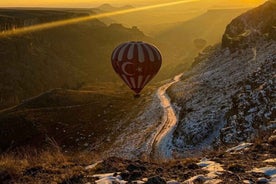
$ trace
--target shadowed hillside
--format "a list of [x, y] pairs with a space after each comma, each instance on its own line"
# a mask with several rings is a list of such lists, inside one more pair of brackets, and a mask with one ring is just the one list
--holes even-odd
[[95, 151], [98, 153], [111, 145], [116, 137], [127, 127], [129, 122], [139, 114], [151, 100], [150, 100], [152, 89], [148, 88], [145, 92], [141, 99], [134, 99], [126, 87], [116, 86], [110, 83], [107, 83], [101, 87], [97, 85], [93, 86], [88, 86], [79, 91], [71, 90], [57, 89], [51, 90], [38, 96], [28, 100], [16, 107], [0, 112], [0, 152], [18, 147], [29, 145], [33, 146], [39, 149], [58, 145], [66, 152], [75, 152], [80, 150]]
[[[18, 103], [22, 100], [33, 96], [50, 89], [60, 87], [72, 89], [78, 89], [85, 83], [91, 83], [107, 81], [115, 81], [119, 80], [112, 68], [110, 64], [110, 56], [113, 49], [121, 42], [132, 40], [151, 40], [136, 28], [125, 28], [119, 24], [113, 24], [108, 26], [97, 20], [94, 20], [80, 23], [27, 34], [10, 37], [0, 38], [0, 56], [1, 60], [0, 75], [0, 86], [1, 90], [0, 95], [0, 108], [10, 106]], [[67, 11], [58, 10], [0, 10], [1, 30], [16, 29], [17, 27], [28, 26], [44, 22], [48, 22], [61, 19], [64, 19], [87, 15], [86, 13], [75, 13]]]

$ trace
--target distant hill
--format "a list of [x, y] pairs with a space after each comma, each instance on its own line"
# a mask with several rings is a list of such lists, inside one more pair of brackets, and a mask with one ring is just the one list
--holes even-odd
[[117, 7], [113, 6], [110, 4], [104, 3], [106, 4], [103, 4], [96, 8], [102, 11], [109, 12], [113, 11], [117, 11], [127, 9], [134, 8], [134, 7], [130, 5], [120, 6], [122, 7]]
[[[246, 0], [242, 1], [236, 0], [232, 1], [226, 0], [201, 0], [197, 1], [192, 1], [179, 4], [175, 5], [167, 6], [160, 8], [156, 8], [143, 11], [120, 15], [115, 16], [111, 18], [114, 21], [122, 24], [128, 27], [137, 26], [146, 34], [152, 36], [157, 34], [161, 31], [165, 30], [166, 26], [169, 29], [171, 24], [179, 23], [185, 21], [193, 19], [205, 13], [209, 9], [218, 9], [222, 10], [229, 9], [247, 9], [251, 8], [255, 6], [259, 3], [261, 4], [263, 0]], [[102, 9], [110, 11], [122, 9], [125, 7], [119, 7], [114, 9], [113, 5], [106, 4], [102, 5]], [[160, 1], [158, 2], [148, 2], [148, 5], [155, 5], [166, 1]], [[214, 21], [217, 18], [221, 19], [223, 17], [215, 17]], [[232, 18], [238, 16], [238, 14], [232, 16]], [[228, 23], [229, 21], [232, 19], [228, 19]], [[98, 8], [101, 9], [101, 7]]]
[[204, 39], [211, 45], [219, 42], [227, 24], [234, 18], [242, 13], [246, 11], [246, 9], [212, 9], [201, 15], [195, 18], [185, 22], [179, 23], [173, 27], [155, 36], [157, 38], [163, 41], [169, 41], [175, 43], [171, 45], [173, 45], [177, 48], [182, 46], [183, 50], [185, 49], [185, 44], [192, 44], [193, 40], [197, 38], [201, 38]]
[[[242, 13], [246, 11], [246, 9], [213, 9], [195, 18], [188, 21], [172, 24], [168, 24], [163, 26], [159, 24], [156, 29], [160, 28], [164, 30], [164, 31], [156, 35], [153, 37], [161, 42], [166, 43], [173, 53], [175, 54], [178, 61], [173, 64], [178, 66], [174, 70], [175, 73], [179, 73], [191, 65], [194, 59], [203, 48], [209, 45], [212, 45], [219, 42], [227, 24], [234, 18]], [[198, 48], [197, 41], [201, 40], [206, 44], [199, 47]]]
[[[160, 8], [156, 8], [125, 14], [113, 16], [106, 19], [113, 20], [115, 22], [120, 23], [127, 27], [138, 26], [145, 34], [149, 35], [152, 31], [156, 31], [155, 29], [155, 25], [165, 24], [169, 24], [184, 21], [190, 19], [199, 15], [203, 13], [202, 7], [200, 5], [203, 3], [195, 1], [196, 2], [190, 2], [172, 6], [168, 6]], [[130, 8], [134, 8], [130, 5], [119, 7], [115, 7], [109, 4], [105, 4], [92, 10], [97, 12], [116, 11]], [[149, 3], [149, 5], [155, 5], [160, 3]]]
[[[103, 23], [97, 20], [93, 20], [72, 25], [65, 26], [12, 37], [0, 38], [0, 58], [2, 58], [0, 62], [0, 108], [17, 104], [22, 100], [36, 95], [52, 88], [63, 87], [63, 88], [76, 89], [80, 87], [85, 83], [91, 83], [107, 81], [118, 81], [119, 79], [113, 71], [110, 62], [110, 55], [114, 48], [121, 42], [132, 40], [146, 40], [153, 41], [136, 28], [126, 28], [119, 24], [114, 24], [107, 26]], [[0, 30], [15, 29], [19, 27], [35, 25], [39, 23], [88, 15], [87, 13], [77, 13], [68, 11], [56, 10], [0, 10]]]
[[[90, 10], [93, 12], [100, 14], [100, 13], [111, 12], [123, 10], [134, 8], [134, 7], [130, 5], [120, 6], [122, 7], [117, 7], [113, 6], [110, 4], [105, 3], [105, 4], [100, 5], [99, 7], [93, 8]], [[116, 20], [112, 17], [105, 17], [100, 19], [98, 19], [108, 25], [114, 23], [120, 23], [124, 25], [125, 24], [121, 22]]]

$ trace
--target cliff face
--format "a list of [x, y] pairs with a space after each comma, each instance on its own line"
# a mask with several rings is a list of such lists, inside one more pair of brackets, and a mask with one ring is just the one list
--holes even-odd
[[232, 96], [232, 106], [226, 115], [226, 123], [225, 127], [221, 130], [221, 134], [222, 142], [227, 143], [234, 143], [242, 141], [250, 141], [254, 136], [260, 132], [267, 130], [276, 128], [275, 119], [276, 112], [275, 105], [275, 93], [276, 89], [275, 82], [276, 59], [275, 55], [270, 55], [272, 56], [266, 58], [265, 62], [254, 72], [239, 84], [240, 88], [238, 89], [237, 93]]
[[271, 39], [276, 40], [276, 3], [269, 1], [259, 7], [249, 11], [238, 17], [231, 22], [227, 27], [222, 39], [222, 48], [229, 48], [232, 50], [239, 48], [246, 48], [250, 46], [250, 44], [255, 43], [260, 39]]

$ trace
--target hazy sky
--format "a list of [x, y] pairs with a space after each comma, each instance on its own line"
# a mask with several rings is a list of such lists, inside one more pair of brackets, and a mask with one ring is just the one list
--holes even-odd
[[[49, 7], [85, 7], [89, 6], [91, 7], [99, 5], [105, 3], [110, 3], [114, 5], [123, 5], [127, 4], [139, 6], [139, 5], [150, 4], [154, 4], [168, 2], [174, 2], [178, 0], [105, 0], [53, 0], [0, 0], [0, 6], [2, 7], [6, 6], [11, 7], [19, 7], [23, 6], [32, 7], [44, 7], [42, 6]], [[200, 0], [203, 1], [210, 1], [210, 3], [219, 4], [217, 5], [226, 4], [224, 3], [230, 4], [234, 6], [242, 5], [247, 6], [254, 6], [262, 3], [265, 0]]]

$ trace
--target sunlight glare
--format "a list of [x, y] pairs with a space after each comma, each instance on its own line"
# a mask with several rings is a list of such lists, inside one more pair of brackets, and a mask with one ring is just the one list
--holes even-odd
[[70, 19], [65, 20], [61, 20], [53, 22], [45, 23], [32, 26], [19, 28], [12, 30], [5, 31], [1, 33], [0, 34], [0, 38], [3, 37], [25, 34], [31, 32], [53, 28], [68, 25], [73, 24], [90, 20], [108, 17], [136, 12], [149, 10], [152, 9], [159, 8], [181, 4], [190, 2], [199, 1], [197, 0], [183, 0], [181, 1], [177, 1], [169, 3], [165, 3], [140, 7], [136, 8], [132, 8], [124, 10], [111, 12], [103, 13], [95, 15], [92, 15], [81, 17]]

